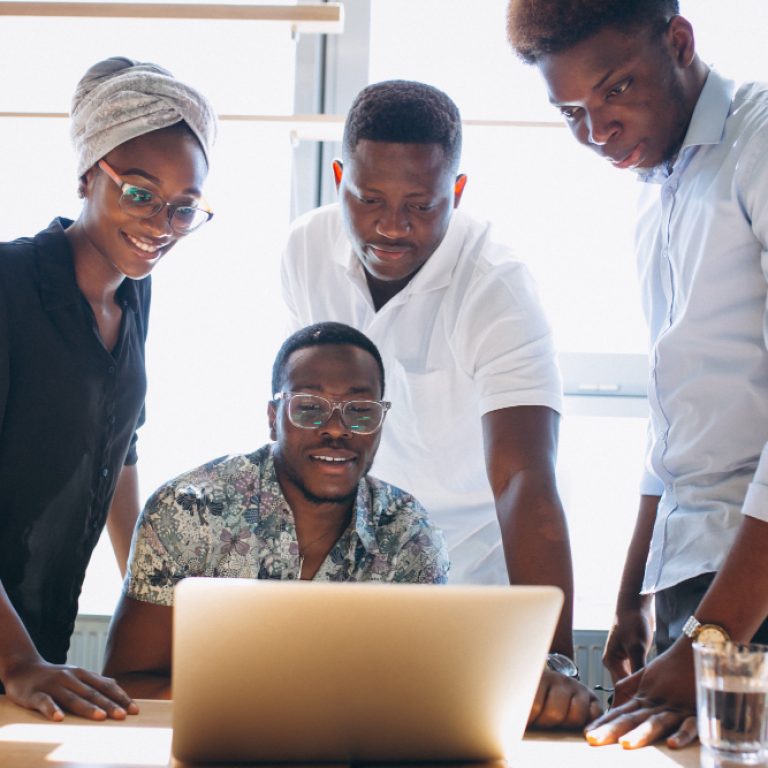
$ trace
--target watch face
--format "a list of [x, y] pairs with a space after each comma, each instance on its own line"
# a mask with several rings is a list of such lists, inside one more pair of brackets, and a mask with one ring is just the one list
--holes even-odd
[[703, 625], [699, 630], [696, 638], [697, 642], [704, 644], [711, 644], [724, 643], [728, 639], [723, 630], [716, 626], [712, 625]]

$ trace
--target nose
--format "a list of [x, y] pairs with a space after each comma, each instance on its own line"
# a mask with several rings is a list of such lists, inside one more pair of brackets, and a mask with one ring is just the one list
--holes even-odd
[[619, 123], [600, 111], [593, 111], [587, 113], [588, 142], [594, 145], [601, 146], [606, 144], [620, 133], [620, 127]]
[[166, 205], [155, 214], [143, 220], [146, 225], [150, 228], [154, 236], [161, 237], [168, 235], [173, 235], [173, 231], [170, 224], [172, 210]]
[[385, 238], [390, 239], [397, 239], [407, 234], [411, 228], [410, 221], [405, 206], [399, 207], [394, 207], [387, 206], [376, 222], [376, 233]]
[[352, 434], [350, 430], [344, 422], [342, 418], [342, 405], [338, 403], [334, 403], [329, 417], [325, 424], [320, 427], [321, 434], [330, 436], [333, 439], [344, 437], [348, 437]]

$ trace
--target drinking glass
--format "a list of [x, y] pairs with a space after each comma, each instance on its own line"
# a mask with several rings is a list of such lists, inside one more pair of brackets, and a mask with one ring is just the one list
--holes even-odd
[[768, 645], [729, 643], [706, 644], [693, 643], [696, 676], [698, 732], [702, 746], [702, 765], [718, 768], [729, 766], [768, 766]]

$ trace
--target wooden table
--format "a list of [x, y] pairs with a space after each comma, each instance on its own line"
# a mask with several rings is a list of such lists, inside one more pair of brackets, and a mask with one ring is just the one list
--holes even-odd
[[[122, 722], [110, 721], [96, 723], [69, 715], [60, 723], [51, 723], [35, 713], [18, 708], [0, 695], [0, 767], [7, 768], [158, 768], [170, 766], [184, 768], [183, 764], [170, 759], [172, 702], [140, 701], [141, 713]], [[509, 763], [511, 768], [699, 768], [699, 748], [691, 747], [678, 751], [652, 747], [627, 752], [616, 746], [592, 748], [579, 735], [553, 734], [536, 734], [526, 737]], [[500, 762], [491, 768], [507, 768]]]

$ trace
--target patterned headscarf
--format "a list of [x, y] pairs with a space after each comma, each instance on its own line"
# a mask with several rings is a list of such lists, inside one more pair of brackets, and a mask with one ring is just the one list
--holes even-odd
[[77, 170], [78, 178], [114, 148], [136, 137], [185, 121], [199, 141], [209, 162], [209, 152], [216, 136], [216, 117], [211, 105], [200, 92], [174, 78], [170, 72], [154, 64], [137, 62], [124, 57], [113, 57], [100, 62], [91, 67], [79, 82], [72, 100], [70, 135], [78, 157]]

